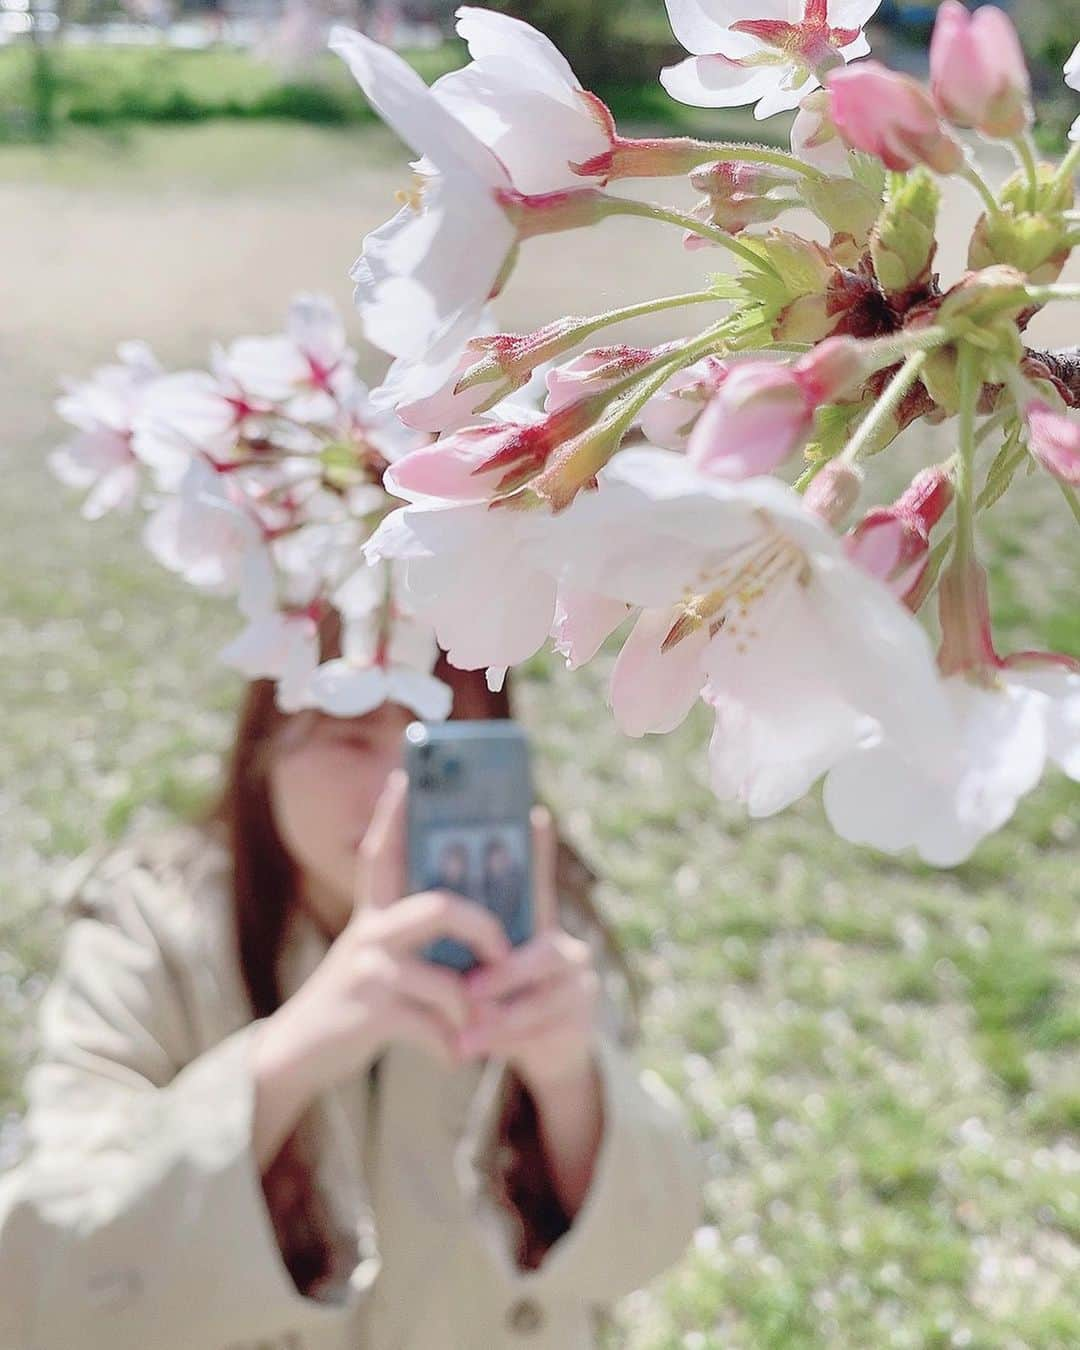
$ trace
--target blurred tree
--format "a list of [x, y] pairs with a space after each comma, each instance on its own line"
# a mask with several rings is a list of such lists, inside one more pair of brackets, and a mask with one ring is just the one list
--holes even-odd
[[612, 82], [625, 77], [626, 43], [618, 37], [619, 20], [626, 7], [625, 0], [492, 0], [490, 7], [526, 21], [547, 35], [567, 57], [585, 88]]
[[58, 81], [54, 60], [54, 50], [63, 12], [62, 2], [51, 7], [38, 1], [29, 8], [31, 44], [30, 119], [33, 133], [39, 140], [48, 140], [53, 137], [56, 127], [56, 98]]
[[1060, 75], [1060, 71], [1075, 46], [1080, 29], [1080, 0], [1052, 0], [1052, 3], [1033, 4], [1011, 7], [1012, 16], [1017, 24], [1026, 52], [1035, 65], [1043, 64], [1050, 69], [1036, 72], [1053, 84]]

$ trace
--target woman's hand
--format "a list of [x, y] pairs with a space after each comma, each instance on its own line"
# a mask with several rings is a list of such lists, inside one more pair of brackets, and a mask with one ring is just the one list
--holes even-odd
[[473, 1016], [457, 1042], [465, 1056], [493, 1056], [507, 1060], [530, 1090], [541, 1090], [584, 1075], [593, 1064], [600, 986], [589, 945], [566, 932], [559, 922], [555, 875], [557, 840], [549, 812], [539, 805], [532, 812], [534, 858], [534, 906], [536, 934], [529, 942], [511, 951], [500, 963], [477, 968], [467, 977]]
[[404, 888], [404, 808], [408, 779], [398, 771], [389, 778], [358, 856], [356, 904], [352, 918], [306, 983], [260, 1027], [254, 1050], [257, 1091], [255, 1145], [261, 1166], [268, 1166], [306, 1107], [319, 1092], [360, 1071], [392, 1042], [418, 1045], [447, 1065], [458, 1059], [458, 1036], [468, 1023], [470, 1005], [466, 983], [459, 974], [425, 961], [418, 953], [435, 938], [450, 937], [468, 946], [485, 962], [502, 962], [511, 945], [498, 921], [480, 906], [448, 892], [426, 892], [401, 898]]
[[540, 806], [533, 811], [535, 937], [494, 965], [477, 969], [467, 978], [473, 1007], [470, 1024], [457, 1041], [463, 1056], [494, 1056], [505, 1060], [530, 1093], [537, 1110], [539, 1133], [556, 1193], [569, 1218], [576, 1214], [587, 1195], [604, 1128], [602, 1092], [596, 1057], [600, 982], [588, 944], [568, 934], [559, 923], [555, 872], [557, 840], [550, 814]]

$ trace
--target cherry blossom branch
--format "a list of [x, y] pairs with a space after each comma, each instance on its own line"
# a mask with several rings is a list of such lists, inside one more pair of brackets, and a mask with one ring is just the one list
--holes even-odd
[[1038, 186], [1038, 172], [1031, 140], [1030, 133], [1025, 133], [1012, 138], [1010, 142], [1014, 150], [1019, 164], [1025, 172], [1028, 185], [1028, 199], [1027, 204], [1030, 210], [1034, 210], [1037, 202]]
[[[742, 341], [729, 341], [728, 336], [731, 326], [729, 320], [724, 320], [680, 345], [676, 351], [666, 353], [644, 369], [649, 372], [643, 380], [641, 369], [614, 389], [626, 400], [619, 411], [618, 424], [622, 424], [623, 433], [629, 428], [637, 414], [654, 394], [675, 374], [703, 357], [721, 352], [728, 354], [753, 345], [752, 339], [760, 329], [742, 334]], [[633, 393], [627, 396], [627, 387], [633, 383]]]
[[969, 159], [958, 171], [959, 176], [963, 178], [974, 187], [983, 201], [990, 216], [997, 216], [1001, 214], [1001, 208], [992, 190], [973, 163]]
[[[912, 611], [917, 613], [933, 591], [942, 568], [954, 545], [955, 528], [951, 528], [930, 551], [925, 569], [916, 589], [906, 597], [905, 602]], [[1021, 447], [1013, 455], [992, 468], [975, 504], [976, 515], [991, 507], [999, 500], [1019, 465], [1027, 456], [1026, 447]], [[987, 419], [975, 435], [976, 446], [981, 445], [989, 435], [1001, 425], [1005, 415], [999, 413]], [[955, 475], [959, 455], [953, 455], [947, 463], [951, 477]]]
[[[521, 346], [528, 351], [527, 370], [565, 354], [596, 332], [623, 322], [697, 304], [723, 301], [726, 297], [714, 287], [645, 301], [586, 316], [570, 316], [520, 339]], [[466, 373], [457, 385], [457, 390], [466, 390], [485, 382], [489, 377], [487, 364], [481, 356], [474, 368]], [[498, 389], [493, 396], [496, 401], [503, 395]]]
[[1025, 288], [1028, 296], [1034, 303], [1043, 304], [1058, 301], [1067, 301], [1080, 300], [1080, 284], [1054, 283], [1053, 284], [1029, 286]]
[[688, 139], [685, 144], [703, 152], [699, 163], [711, 160], [719, 161], [736, 160], [741, 162], [756, 163], [784, 168], [814, 181], [820, 181], [828, 177], [823, 171], [784, 151], [763, 146], [729, 142], [692, 141]]
[[1072, 514], [1078, 525], [1080, 525], [1080, 501], [1074, 488], [1060, 480], [1055, 478], [1055, 480]]
[[956, 519], [953, 558], [953, 565], [959, 568], [967, 565], [973, 559], [975, 546], [974, 525], [976, 505], [974, 486], [974, 469], [976, 450], [975, 417], [982, 383], [977, 354], [969, 343], [961, 343], [958, 352], [959, 413], [959, 446], [954, 477]]
[[611, 198], [604, 214], [613, 215], [623, 214], [673, 224], [727, 249], [755, 269], [776, 276], [775, 268], [758, 253], [743, 244], [731, 234], [697, 219], [691, 214], [657, 204], [623, 198]]
[[872, 446], [878, 434], [898, 409], [904, 398], [918, 378], [928, 356], [928, 350], [917, 350], [909, 354], [899, 370], [865, 419], [861, 422], [854, 435], [840, 456], [841, 462], [850, 465], [856, 464], [863, 455], [874, 453]]
[[573, 165], [574, 171], [584, 176], [596, 175], [609, 182], [637, 178], [671, 177], [686, 174], [706, 162], [738, 161], [776, 166], [794, 172], [812, 181], [819, 181], [827, 177], [822, 171], [786, 152], [769, 147], [741, 143], [708, 141], [694, 138], [628, 138], [614, 135], [609, 149], [583, 163]]
[[1059, 166], [1054, 178], [1054, 186], [1062, 184], [1075, 173], [1080, 165], [1080, 139], [1073, 142], [1069, 150]]

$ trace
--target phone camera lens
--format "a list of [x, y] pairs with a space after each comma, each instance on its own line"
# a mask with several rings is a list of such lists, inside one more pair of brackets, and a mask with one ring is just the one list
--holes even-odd
[[421, 722], [413, 722], [407, 728], [405, 734], [408, 741], [414, 745], [424, 747], [430, 752], [428, 728]]

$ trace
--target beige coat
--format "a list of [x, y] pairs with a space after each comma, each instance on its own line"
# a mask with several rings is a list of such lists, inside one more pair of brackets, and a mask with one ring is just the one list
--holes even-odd
[[[598, 1308], [645, 1282], [679, 1257], [699, 1219], [702, 1177], [698, 1157], [661, 1085], [643, 1081], [613, 1036], [600, 1049], [606, 1127], [590, 1192], [571, 1227], [532, 1271], [518, 1268], [511, 1216], [497, 1201], [498, 1138], [511, 1077], [496, 1063], [447, 1072], [408, 1047], [393, 1047], [380, 1062], [377, 1089], [359, 1078], [323, 1097], [316, 1111], [319, 1189], [330, 1211], [343, 1278], [316, 1298], [299, 1295], [279, 1255], [252, 1151], [252, 1013], [242, 983], [230, 924], [225, 851], [191, 829], [151, 834], [109, 853], [74, 889], [76, 917], [42, 1013], [42, 1056], [28, 1078], [28, 1156], [0, 1182], [0, 1350], [555, 1350], [591, 1347]], [[285, 990], [297, 988], [327, 946], [310, 923], [298, 921], [286, 947]]]

